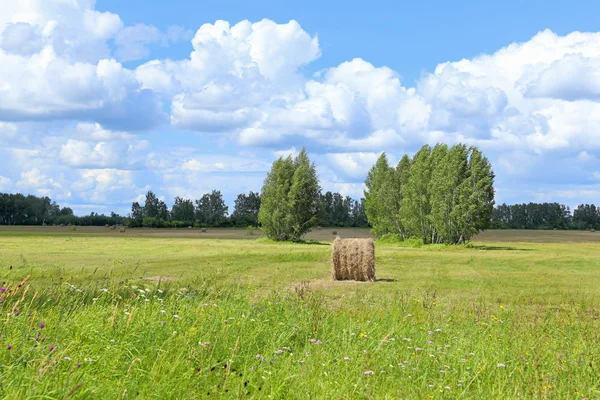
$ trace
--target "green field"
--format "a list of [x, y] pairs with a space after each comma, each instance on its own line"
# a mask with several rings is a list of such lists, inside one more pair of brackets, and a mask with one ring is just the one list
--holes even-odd
[[[388, 245], [376, 245], [377, 283], [331, 282], [329, 262], [333, 229], [312, 230], [309, 244], [277, 244], [266, 242], [242, 230], [129, 230], [123, 233], [102, 228], [2, 228], [0, 232], [0, 278], [6, 291], [0, 294], [2, 311], [0, 397], [8, 399], [190, 398], [355, 399], [372, 398], [565, 399], [600, 398], [600, 233], [545, 231], [489, 231], [476, 238], [471, 247], [432, 246], [417, 248]], [[368, 230], [339, 229], [340, 237], [368, 236]]]

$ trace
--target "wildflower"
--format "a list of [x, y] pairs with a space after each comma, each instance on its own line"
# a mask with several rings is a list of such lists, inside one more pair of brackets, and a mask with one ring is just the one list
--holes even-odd
[[501, 363], [498, 363], [497, 366], [498, 368], [505, 367], [505, 364]]
[[10, 344], [7, 345], [7, 350], [11, 350], [12, 349], [12, 345]]
[[464, 386], [460, 383], [456, 386], [460, 387]]
[[71, 358], [67, 356], [66, 357], [65, 355], [64, 360], [68, 361], [72, 361], [72, 358]]
[[79, 362], [78, 361], [76, 365], [78, 368], [82, 366], [83, 365]]
[[443, 331], [439, 328], [434, 330], [436, 331], [434, 332], [441, 332]]
[[364, 338], [368, 337], [366, 333], [364, 332], [360, 332], [359, 337]]
[[211, 343], [207, 341], [202, 343], [201, 342], [201, 346], [205, 347], [211, 344]]
[[309, 340], [311, 341], [309, 342], [312, 342], [314, 344], [320, 345], [323, 343], [321, 342], [323, 341], [319, 340], [313, 338]]
[[448, 386], [445, 386], [445, 389], [450, 390], [452, 389]]
[[93, 303], [94, 302], [98, 300], [98, 298], [92, 298]]
[[502, 310], [503, 310], [506, 308], [502, 305], [501, 305], [498, 307]]
[[408, 317], [412, 317], [413, 315], [409, 313], [405, 316]]
[[15, 309], [14, 311], [14, 315], [17, 316], [19, 316], [21, 312], [20, 311], [19, 309]]
[[440, 373], [444, 374], [445, 372], [445, 370], [440, 370]]
[[283, 347], [282, 348], [282, 349], [287, 351], [291, 352], [291, 348], [286, 346], [285, 346]]
[[0, 287], [0, 292], [4, 293], [5, 291], [6, 293], [6, 288], [4, 287]]
[[161, 325], [164, 326], [166, 323], [166, 321], [161, 321]]
[[52, 344], [49, 348], [49, 350], [50, 352], [54, 350], [55, 348]]
[[434, 386], [435, 385], [431, 384], [427, 386], [430, 388], [433, 388]]
[[433, 334], [433, 331], [428, 331], [428, 334], [431, 335]]
[[108, 341], [111, 343], [115, 343], [115, 341], [116, 340], [112, 339]]
[[108, 288], [102, 288], [101, 290], [106, 293], [109, 291]]
[[404, 338], [401, 340], [406, 341], [411, 341], [411, 339], [409, 338]]
[[39, 335], [36, 335], [34, 338], [35, 341], [39, 341], [40, 337], [39, 339]]
[[166, 312], [166, 310], [160, 310], [161, 315], [162, 314], [165, 314]]
[[256, 355], [256, 359], [261, 360], [259, 361], [264, 361], [265, 359], [262, 355], [258, 354]]
[[346, 357], [348, 356], [344, 357], [344, 361], [350, 361], [351, 360], [350, 357]]
[[173, 318], [178, 319], [182, 318], [181, 317], [175, 314], [174, 316], [173, 314]]
[[163, 293], [163, 290], [161, 289], [157, 289], [157, 292], [161, 294]]
[[368, 370], [364, 372], [364, 375], [374, 375], [375, 373], [375, 372], [371, 370]]
[[284, 351], [280, 349], [279, 349], [274, 352], [274, 353], [278, 355], [283, 353]]
[[457, 362], [464, 363], [468, 362], [467, 361], [466, 359], [461, 359]]
[[421, 348], [417, 347], [416, 349], [415, 347], [415, 351], [422, 351], [425, 349]]

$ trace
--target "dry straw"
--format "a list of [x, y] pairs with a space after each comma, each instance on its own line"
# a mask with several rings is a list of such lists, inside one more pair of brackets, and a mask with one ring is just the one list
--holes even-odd
[[333, 243], [332, 248], [332, 276], [334, 280], [375, 281], [375, 254], [374, 241], [371, 239], [340, 239], [338, 236]]

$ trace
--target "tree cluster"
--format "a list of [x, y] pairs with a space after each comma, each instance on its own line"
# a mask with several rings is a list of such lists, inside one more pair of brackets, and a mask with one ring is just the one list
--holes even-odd
[[489, 227], [490, 218], [494, 205], [494, 175], [489, 162], [476, 147], [470, 147], [460, 144], [450, 147], [444, 144], [439, 144], [433, 147], [425, 145], [411, 158], [405, 154], [396, 167], [390, 166], [386, 155], [384, 152], [369, 172], [365, 184], [365, 208], [367, 217], [375, 235], [396, 234], [404, 240], [416, 237], [426, 243], [437, 243], [458, 244], [466, 242], [479, 232]]
[[358, 200], [353, 199], [349, 196], [343, 196], [339, 193], [328, 192], [319, 195], [319, 207], [317, 225], [327, 227], [367, 227], [368, 224], [364, 206], [364, 199]]
[[320, 188], [315, 166], [309, 160], [306, 150], [302, 150], [294, 159], [290, 155], [286, 158], [281, 157], [273, 163], [272, 168], [265, 179], [261, 193], [261, 204], [258, 219], [266, 236], [279, 241], [291, 241], [298, 240], [314, 226], [318, 220]]

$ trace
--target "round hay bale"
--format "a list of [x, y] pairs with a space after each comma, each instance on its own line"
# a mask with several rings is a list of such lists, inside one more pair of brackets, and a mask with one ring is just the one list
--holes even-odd
[[333, 230], [332, 233], [333, 235], [337, 235], [338, 233], [338, 231], [337, 230]]
[[191, 229], [192, 229], [192, 226], [189, 226], [186, 228]]
[[336, 238], [332, 245], [332, 279], [338, 280], [375, 281], [375, 249], [374, 242], [371, 238], [365, 239], [360, 239], [356, 238], [350, 239], [344, 239]]
[[201, 231], [202, 233], [206, 233], [207, 231], [207, 229], [206, 228], [202, 228]]

